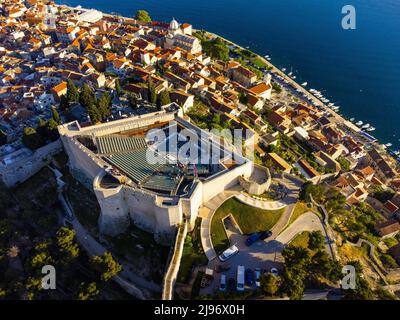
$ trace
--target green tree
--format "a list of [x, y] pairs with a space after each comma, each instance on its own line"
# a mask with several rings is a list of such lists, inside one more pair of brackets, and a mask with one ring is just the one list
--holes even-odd
[[102, 118], [102, 116], [96, 105], [92, 104], [93, 105], [89, 105], [88, 110], [88, 114], [92, 122], [93, 123], [97, 123], [101, 122]]
[[118, 96], [121, 96], [122, 91], [121, 88], [119, 79], [116, 79], [115, 82], [115, 89]]
[[102, 96], [98, 99], [97, 106], [102, 121], [109, 117], [111, 114], [111, 99], [109, 94], [107, 91], [102, 94]]
[[157, 101], [157, 96], [154, 83], [153, 82], [151, 78], [152, 77], [149, 77], [148, 86], [148, 98], [149, 102], [155, 105], [156, 105]]
[[159, 108], [162, 106], [163, 106], [167, 105], [171, 103], [170, 95], [168, 91], [166, 90], [165, 90], [161, 92], [158, 100], [158, 104]]
[[152, 20], [148, 12], [144, 10], [139, 10], [136, 12], [135, 19], [141, 22], [147, 23], [152, 21]]
[[96, 98], [93, 91], [92, 90], [89, 86], [89, 85], [85, 83], [82, 87], [81, 92], [79, 97], [79, 101], [81, 105], [88, 109], [91, 105], [95, 105], [96, 103]]
[[248, 96], [246, 94], [242, 93], [240, 93], [239, 96], [239, 102], [245, 105], [247, 105], [248, 101]]
[[282, 281], [281, 289], [293, 300], [300, 300], [303, 296], [305, 288], [304, 282], [307, 276], [307, 269], [311, 261], [310, 250], [300, 247], [289, 246], [282, 251], [282, 255], [285, 260], [285, 267], [281, 277]]
[[25, 127], [27, 128], [24, 128], [22, 140], [25, 146], [33, 150], [39, 148], [44, 145], [44, 141], [42, 136], [39, 134], [37, 132], [34, 128], [30, 127]]
[[95, 282], [92, 282], [88, 284], [83, 282], [84, 283], [81, 283], [78, 295], [78, 299], [81, 300], [89, 300], [94, 298], [99, 294], [99, 290], [98, 290]]
[[350, 163], [347, 159], [343, 157], [339, 157], [337, 160], [338, 162], [341, 166], [342, 170], [346, 172], [350, 171]]
[[96, 256], [92, 258], [92, 263], [95, 268], [95, 269], [99, 271], [101, 275], [101, 279], [104, 281], [108, 281], [109, 280], [116, 275], [122, 270], [122, 266], [116, 261], [115, 261], [110, 252], [106, 252], [101, 256]]
[[343, 276], [341, 272], [342, 267], [338, 261], [331, 259], [325, 251], [319, 250], [315, 254], [312, 258], [312, 260], [308, 267], [308, 273], [310, 277], [315, 279], [319, 277], [323, 277], [327, 279], [332, 282], [336, 282], [340, 280]]
[[304, 294], [305, 287], [304, 282], [306, 275], [304, 271], [300, 268], [285, 268], [284, 272], [283, 272], [281, 277], [282, 281], [282, 285], [281, 287], [283, 292], [287, 294], [291, 300], [301, 300]]
[[56, 141], [59, 137], [58, 126], [59, 125], [55, 120], [51, 118], [47, 123], [46, 126], [47, 137], [52, 141]]
[[79, 101], [79, 92], [77, 88], [73, 82], [69, 79], [67, 82], [67, 95], [66, 97], [68, 102], [71, 103], [75, 103]]
[[52, 107], [51, 110], [52, 114], [52, 118], [57, 124], [61, 124], [61, 119], [59, 114], [55, 107]]
[[308, 247], [312, 250], [316, 250], [321, 249], [324, 247], [325, 239], [321, 231], [312, 231], [309, 235]]
[[226, 61], [230, 60], [229, 59], [229, 49], [227, 45], [223, 40], [218, 37], [212, 40], [203, 40], [202, 43], [203, 48], [205, 53], [206, 53], [211, 57], [215, 59]]
[[57, 235], [57, 245], [59, 249], [60, 252], [67, 255], [66, 260], [69, 260], [75, 258], [79, 256], [79, 248], [77, 244], [75, 242], [75, 235], [76, 235], [75, 231], [66, 227], [61, 227], [57, 232], [56, 237]]
[[279, 287], [278, 278], [271, 273], [265, 273], [261, 276], [260, 281], [260, 287], [263, 292], [267, 295], [272, 296], [278, 291]]
[[70, 105], [69, 104], [67, 97], [64, 95], [60, 97], [60, 105], [59, 103], [60, 110], [64, 111], [68, 109]]

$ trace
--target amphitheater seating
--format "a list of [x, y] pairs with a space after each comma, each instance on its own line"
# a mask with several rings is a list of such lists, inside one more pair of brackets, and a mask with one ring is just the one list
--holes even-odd
[[113, 154], [123, 152], [127, 152], [140, 149], [144, 149], [146, 146], [146, 142], [144, 138], [138, 137], [123, 137], [115, 135], [96, 137], [95, 140], [97, 146], [100, 154]]
[[161, 164], [152, 164], [147, 161], [146, 154], [146, 149], [142, 150], [144, 149], [123, 153], [115, 154], [105, 157], [109, 162], [119, 168], [124, 172], [132, 179], [138, 183], [142, 183], [163, 165]]

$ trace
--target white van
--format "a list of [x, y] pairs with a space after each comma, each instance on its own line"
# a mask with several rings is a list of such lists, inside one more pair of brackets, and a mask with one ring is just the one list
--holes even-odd
[[219, 257], [219, 259], [223, 262], [227, 260], [231, 257], [239, 252], [239, 250], [236, 245], [234, 245], [224, 251]]
[[225, 292], [226, 290], [226, 275], [224, 274], [222, 274], [220, 278], [220, 282], [219, 291]]
[[245, 267], [243, 265], [239, 265], [237, 268], [237, 291], [244, 291], [245, 279]]

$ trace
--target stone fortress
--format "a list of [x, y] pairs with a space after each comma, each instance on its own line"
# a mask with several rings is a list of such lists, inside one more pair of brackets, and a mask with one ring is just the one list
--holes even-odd
[[[69, 168], [74, 177], [94, 191], [101, 208], [99, 227], [101, 233], [115, 236], [125, 231], [131, 222], [142, 229], [153, 233], [158, 243], [171, 243], [174, 238], [177, 226], [182, 223], [187, 223], [189, 231], [193, 229], [198, 215], [199, 207], [224, 190], [239, 183], [239, 179], [252, 180], [254, 167], [253, 162], [236, 153], [232, 156], [233, 148], [221, 143], [219, 138], [212, 134], [204, 131], [182, 118], [182, 110], [174, 103], [163, 107], [161, 111], [82, 128], [77, 121], [61, 125], [58, 128], [64, 148], [69, 157]], [[193, 146], [201, 155], [206, 147], [219, 152], [219, 160], [197, 163], [183, 160], [171, 151], [174, 139], [173, 135], [177, 135], [178, 151], [190, 139], [181, 135], [183, 129], [202, 137], [184, 153], [184, 157], [189, 157]], [[149, 141], [148, 134], [152, 129], [158, 129], [167, 134], [165, 141]], [[147, 154], [150, 150], [166, 161], [162, 163], [153, 163], [148, 161]], [[171, 135], [171, 128], [175, 129]]]

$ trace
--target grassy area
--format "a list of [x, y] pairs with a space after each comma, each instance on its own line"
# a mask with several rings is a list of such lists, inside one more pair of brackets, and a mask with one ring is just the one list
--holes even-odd
[[193, 266], [200, 265], [205, 265], [208, 261], [205, 255], [201, 244], [200, 231], [200, 227], [201, 219], [197, 218], [195, 228], [190, 235], [189, 233], [185, 240], [185, 245], [183, 251], [179, 272], [177, 278], [179, 282], [185, 282], [189, 281], [191, 272]]
[[230, 214], [232, 214], [244, 234], [248, 234], [259, 231], [268, 230], [274, 226], [281, 216], [284, 210], [285, 209], [275, 210], [264, 210], [252, 207], [244, 204], [235, 198], [231, 198], [222, 204], [215, 212], [211, 224], [211, 237], [214, 248], [217, 252], [221, 252], [230, 246], [222, 221], [223, 218]]
[[297, 202], [294, 210], [288, 223], [288, 226], [296, 220], [302, 215], [305, 213], [310, 211], [318, 214], [318, 209], [314, 206], [311, 208], [308, 207], [306, 202], [302, 201], [298, 201], [300, 202]]
[[307, 230], [296, 235], [294, 239], [290, 242], [290, 245], [297, 247], [308, 248], [309, 244], [309, 238], [310, 234]]

